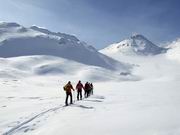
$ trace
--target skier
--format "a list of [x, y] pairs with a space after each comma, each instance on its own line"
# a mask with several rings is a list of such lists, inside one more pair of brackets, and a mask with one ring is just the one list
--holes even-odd
[[86, 82], [84, 88], [84, 97], [87, 98], [88, 96], [89, 84], [90, 83]]
[[90, 83], [91, 90], [90, 94], [93, 95], [93, 85], [94, 84]]
[[82, 100], [82, 89], [84, 88], [83, 85], [80, 80], [79, 81], [76, 86], [77, 92], [78, 93], [77, 96], [77, 100], [79, 100], [79, 96], [80, 96], [80, 100]]
[[91, 85], [92, 84], [88, 83], [87, 92], [87, 96], [88, 98], [91, 94], [91, 89], [92, 91], [91, 86]]
[[91, 87], [89, 82], [86, 82], [84, 89], [85, 91], [85, 96], [86, 98], [90, 96], [91, 91]]
[[74, 89], [70, 81], [68, 81], [68, 83], [63, 87], [64, 89], [65, 92], [66, 90], [66, 94], [65, 105], [68, 106], [68, 98], [70, 95], [70, 104], [73, 104], [72, 94], [71, 90], [75, 91], [74, 90]]

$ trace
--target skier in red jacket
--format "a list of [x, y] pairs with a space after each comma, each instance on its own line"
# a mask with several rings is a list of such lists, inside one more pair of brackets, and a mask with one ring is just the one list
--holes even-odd
[[77, 100], [79, 100], [79, 96], [81, 101], [82, 99], [82, 89], [84, 88], [83, 85], [80, 80], [79, 81], [76, 86], [77, 92]]

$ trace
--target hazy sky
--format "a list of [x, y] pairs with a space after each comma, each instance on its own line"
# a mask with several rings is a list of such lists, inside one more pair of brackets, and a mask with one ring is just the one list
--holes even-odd
[[118, 42], [127, 37], [131, 36], [132, 33], [139, 33], [145, 35], [149, 39], [154, 42], [158, 44], [164, 43], [168, 41], [171, 41], [179, 37], [180, 37], [180, 0], [0, 0], [0, 21], [16, 22], [28, 27], [34, 24], [40, 26], [45, 27], [53, 31], [67, 33], [76, 35], [80, 40], [83, 40], [99, 49], [104, 47], [114, 42]]

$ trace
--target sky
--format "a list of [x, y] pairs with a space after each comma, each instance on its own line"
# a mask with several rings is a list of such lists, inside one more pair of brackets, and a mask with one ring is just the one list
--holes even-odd
[[0, 0], [0, 21], [12, 22], [16, 22], [24, 26], [29, 27], [33, 25], [44, 27], [52, 31], [65, 33], [75, 35], [80, 39], [97, 48], [97, 49], [101, 49], [115, 42], [118, 42], [124, 39], [130, 37], [134, 33], [142, 34], [143, 35], [156, 44], [160, 45], [165, 43], [170, 42], [180, 37], [180, 0]]

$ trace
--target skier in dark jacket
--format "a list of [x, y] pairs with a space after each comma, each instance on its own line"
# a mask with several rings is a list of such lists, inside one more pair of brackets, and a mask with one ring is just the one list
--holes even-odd
[[90, 96], [91, 94], [91, 92], [92, 88], [90, 83], [88, 82], [87, 81], [84, 88], [85, 92], [85, 96], [86, 98]]
[[83, 85], [80, 80], [79, 81], [76, 86], [77, 92], [77, 100], [79, 100], [79, 96], [81, 101], [82, 99], [82, 89], [84, 88]]
[[71, 90], [75, 91], [74, 90], [74, 89], [70, 81], [63, 87], [64, 89], [65, 92], [66, 90], [66, 98], [65, 103], [67, 107], [68, 103], [68, 98], [70, 95], [70, 104], [73, 104], [72, 94]]
[[84, 88], [84, 96], [86, 99], [89, 95], [89, 84], [90, 83], [86, 82]]
[[90, 94], [93, 95], [93, 91], [94, 87], [93, 89], [93, 85], [94, 84], [90, 83], [91, 90]]

